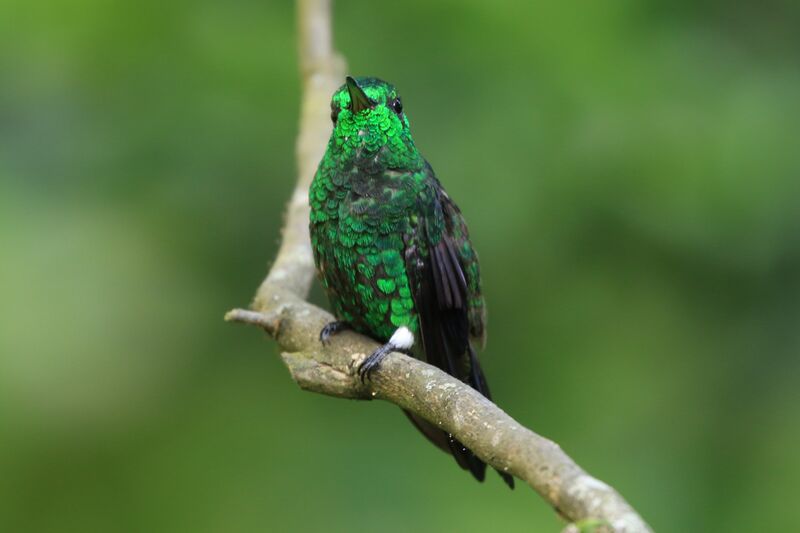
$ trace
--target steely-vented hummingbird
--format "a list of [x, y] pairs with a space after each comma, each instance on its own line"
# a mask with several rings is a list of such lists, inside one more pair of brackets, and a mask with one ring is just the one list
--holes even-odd
[[[333, 132], [310, 188], [310, 233], [316, 267], [337, 319], [319, 333], [323, 343], [340, 330], [351, 328], [384, 344], [361, 363], [358, 374], [366, 380], [390, 351], [403, 351], [422, 359], [455, 376], [489, 398], [490, 391], [472, 344], [483, 344], [485, 336], [485, 310], [477, 255], [470, 241], [465, 221], [458, 207], [442, 188], [431, 167], [415, 147], [400, 97], [393, 86], [377, 78], [346, 78], [346, 83], [334, 93], [331, 104]], [[487, 465], [451, 435], [411, 413], [406, 413], [417, 428], [432, 442], [455, 457], [457, 463], [482, 482]], [[514, 479], [505, 472], [498, 472], [512, 489]]]

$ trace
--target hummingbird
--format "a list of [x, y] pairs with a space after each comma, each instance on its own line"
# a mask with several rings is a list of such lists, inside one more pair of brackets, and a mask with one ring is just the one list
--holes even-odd
[[[350, 78], [333, 94], [331, 105], [332, 134], [310, 187], [310, 237], [318, 276], [329, 298], [336, 320], [322, 328], [319, 339], [326, 344], [334, 334], [349, 328], [374, 339], [382, 345], [359, 365], [358, 372], [362, 381], [369, 378], [387, 354], [397, 350], [419, 358], [462, 380], [489, 399], [491, 393], [474, 348], [484, 344], [486, 316], [478, 259], [470, 239], [464, 217], [414, 143], [402, 101], [394, 86], [375, 77]], [[483, 482], [487, 465], [453, 436], [419, 416], [406, 412], [413, 424], [435, 445], [453, 455], [459, 466]], [[513, 489], [513, 476], [497, 470], [507, 484]]]

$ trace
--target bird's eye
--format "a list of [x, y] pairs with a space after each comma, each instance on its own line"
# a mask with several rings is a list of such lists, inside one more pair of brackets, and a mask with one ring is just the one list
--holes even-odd
[[403, 111], [403, 107], [401, 99], [398, 97], [391, 102], [391, 107], [396, 114], [400, 115]]
[[333, 124], [336, 124], [340, 110], [338, 106], [332, 106], [331, 117]]

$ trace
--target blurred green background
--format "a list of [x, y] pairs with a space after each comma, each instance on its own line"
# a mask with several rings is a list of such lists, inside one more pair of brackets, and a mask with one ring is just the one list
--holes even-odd
[[[222, 323], [224, 310], [247, 303], [274, 254], [284, 204], [292, 188], [299, 98], [293, 5], [289, 2], [212, 1], [1, 0], [0, 19], [0, 530], [9, 532], [128, 531], [558, 531], [560, 520], [527, 486], [510, 493], [495, 475], [481, 486], [417, 434], [395, 406], [348, 402], [300, 392], [291, 382], [270, 341], [254, 329]], [[754, 3], [663, 1], [493, 3], [478, 1], [379, 3], [358, 0], [336, 5], [336, 41], [355, 75], [377, 75], [400, 88], [417, 143], [466, 214], [482, 264], [490, 315], [489, 344], [482, 358], [498, 403], [519, 420], [554, 439], [586, 469], [618, 488], [658, 531], [780, 531], [796, 526], [800, 452], [800, 4], [791, 0]]]

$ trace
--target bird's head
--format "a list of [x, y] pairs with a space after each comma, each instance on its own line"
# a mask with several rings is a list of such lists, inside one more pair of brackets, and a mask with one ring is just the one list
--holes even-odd
[[363, 77], [355, 78], [348, 76], [345, 83], [334, 93], [331, 103], [331, 117], [334, 128], [332, 139], [346, 151], [352, 149], [363, 155], [374, 154], [385, 146], [391, 148], [390, 152], [404, 152], [413, 147], [409, 131], [409, 122], [404, 113], [401, 100], [394, 86], [377, 78]]

